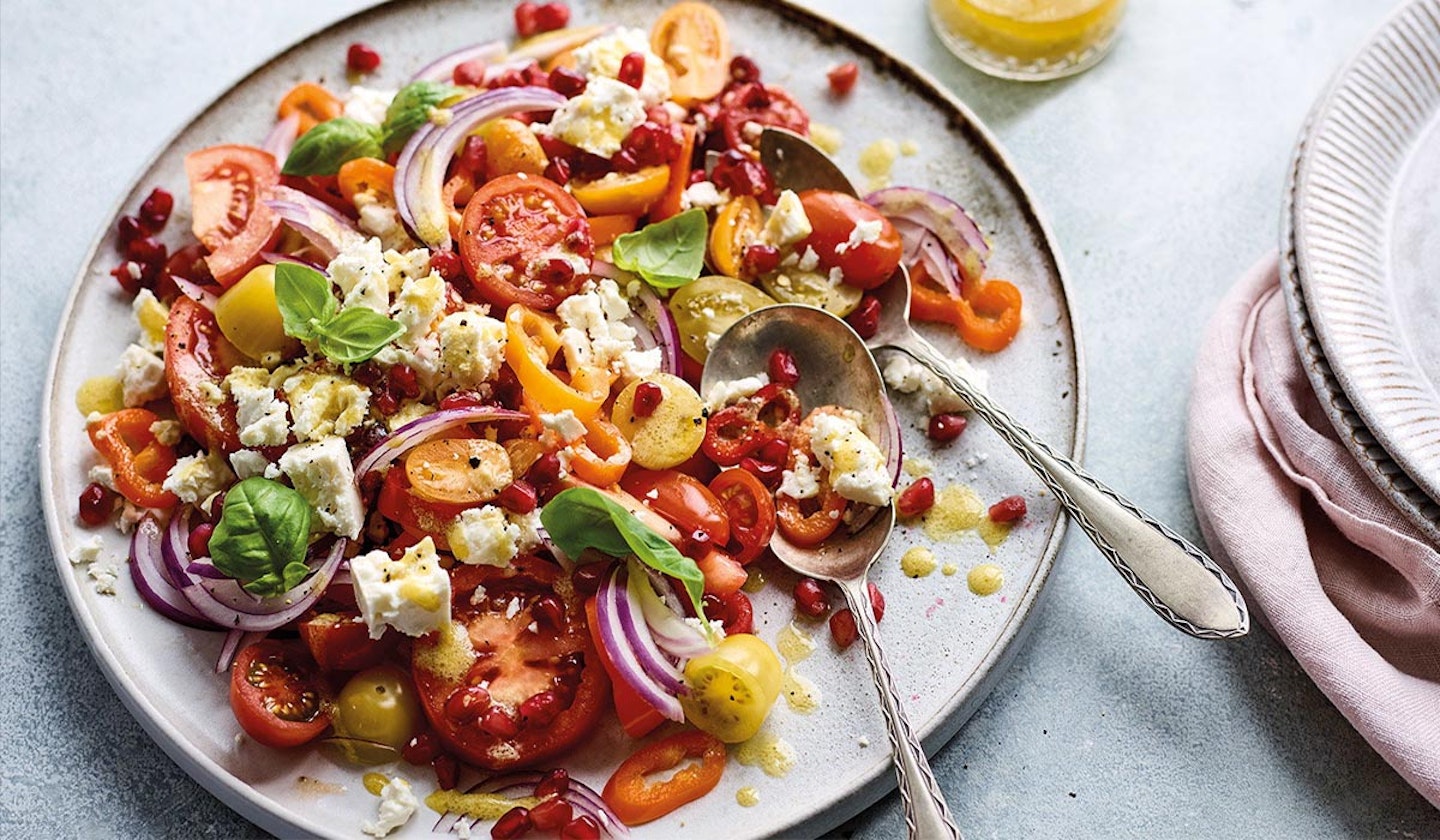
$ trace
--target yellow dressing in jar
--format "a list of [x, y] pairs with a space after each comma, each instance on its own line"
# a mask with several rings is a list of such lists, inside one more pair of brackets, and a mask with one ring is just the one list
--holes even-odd
[[955, 55], [983, 72], [994, 76], [1022, 80], [1047, 80], [1075, 74], [1095, 64], [1109, 51], [1125, 8], [1125, 0], [930, 0], [930, 18], [938, 36]]

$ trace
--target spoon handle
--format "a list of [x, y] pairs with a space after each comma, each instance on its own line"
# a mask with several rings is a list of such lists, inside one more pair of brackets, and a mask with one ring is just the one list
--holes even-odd
[[1194, 637], [1210, 639], [1236, 638], [1246, 634], [1249, 622], [1247, 607], [1236, 586], [1205, 553], [1026, 430], [1000, 406], [962, 377], [936, 348], [918, 334], [912, 332], [889, 345], [925, 366], [956, 392], [1023, 458], [1135, 592], [1164, 620]]
[[839, 582], [856, 621], [858, 633], [863, 643], [881, 701], [904, 809], [905, 819], [911, 840], [960, 840], [961, 836], [917, 738], [908, 722], [878, 639], [878, 627], [873, 615], [867, 586], [863, 577]]

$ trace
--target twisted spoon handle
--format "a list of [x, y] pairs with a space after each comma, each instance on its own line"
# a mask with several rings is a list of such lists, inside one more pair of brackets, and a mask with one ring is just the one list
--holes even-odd
[[919, 840], [960, 840], [961, 836], [931, 770], [927, 759], [907, 719], [877, 637], [878, 627], [873, 615], [866, 583], [863, 577], [839, 582], [855, 619], [880, 697], [898, 780], [909, 837]]
[[908, 355], [934, 373], [960, 396], [1023, 458], [1136, 593], [1160, 616], [1175, 627], [1197, 638], [1220, 639], [1242, 637], [1248, 630], [1248, 612], [1241, 594], [1224, 572], [1202, 551], [1034, 436], [958, 373], [933, 345], [912, 331], [887, 346]]

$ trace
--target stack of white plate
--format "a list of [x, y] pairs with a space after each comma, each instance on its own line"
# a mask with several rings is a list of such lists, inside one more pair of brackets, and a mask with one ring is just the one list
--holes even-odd
[[1340, 436], [1376, 485], [1436, 544], [1440, 546], [1440, 0], [1413, 0], [1397, 10], [1340, 71], [1311, 113], [1296, 150], [1288, 182], [1282, 226], [1281, 273], [1297, 346], [1321, 403]]

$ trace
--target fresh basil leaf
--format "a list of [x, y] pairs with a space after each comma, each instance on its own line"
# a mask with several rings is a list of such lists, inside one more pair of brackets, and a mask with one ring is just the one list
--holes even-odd
[[303, 340], [316, 339], [318, 326], [334, 319], [338, 304], [330, 289], [330, 282], [324, 275], [312, 268], [295, 263], [281, 262], [275, 266], [275, 296], [282, 318], [284, 332], [288, 335]]
[[346, 161], [366, 157], [383, 158], [380, 127], [346, 117], [339, 117], [316, 125], [297, 139], [282, 169], [282, 174], [299, 176], [334, 175]]
[[362, 306], [353, 306], [343, 310], [331, 320], [315, 325], [320, 352], [333, 361], [344, 364], [353, 364], [368, 360], [387, 344], [405, 332], [403, 326], [394, 320]]
[[310, 526], [310, 507], [298, 491], [258, 475], [237, 483], [226, 493], [222, 516], [213, 533], [209, 545], [212, 559], [217, 569], [242, 583], [247, 591], [263, 597], [279, 595], [299, 585], [310, 571], [305, 562]]
[[647, 226], [641, 230], [616, 237], [612, 247], [613, 261], [618, 267], [638, 274], [652, 286], [667, 289], [682, 286], [696, 279], [702, 270], [708, 226], [705, 211], [699, 208], [694, 208], [667, 219]]
[[399, 151], [414, 133], [429, 120], [431, 110], [460, 91], [457, 87], [440, 82], [421, 80], [412, 83], [403, 88], [395, 95], [387, 109], [385, 121], [382, 127], [382, 145], [386, 156]]
[[681, 581], [691, 599], [697, 615], [704, 615], [702, 600], [704, 577], [695, 561], [685, 556], [659, 534], [647, 526], [620, 504], [594, 489], [579, 487], [562, 491], [542, 508], [540, 518], [549, 538], [569, 557], [577, 557], [588, 547], [614, 557], [635, 556], [649, 567]]

